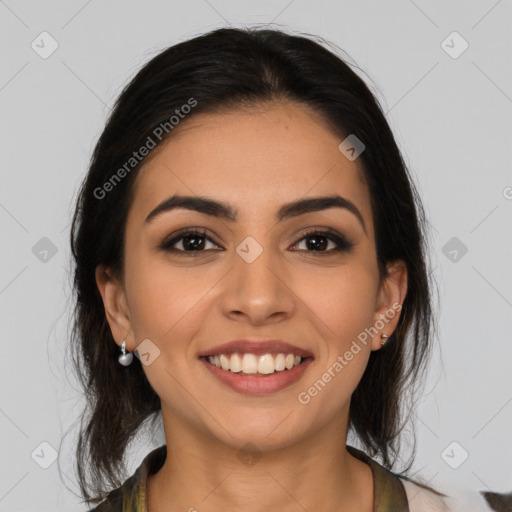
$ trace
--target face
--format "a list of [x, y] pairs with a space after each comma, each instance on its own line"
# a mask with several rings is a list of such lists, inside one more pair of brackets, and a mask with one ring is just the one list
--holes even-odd
[[[390, 278], [379, 284], [370, 195], [362, 177], [360, 160], [349, 161], [337, 148], [342, 140], [315, 113], [303, 106], [284, 103], [250, 111], [196, 115], [186, 121], [161, 148], [156, 149], [139, 173], [125, 231], [125, 269], [122, 283], [97, 269], [97, 280], [114, 338], [119, 346], [124, 338], [131, 352], [145, 339], [148, 355], [142, 369], [161, 400], [164, 423], [179, 425], [236, 448], [250, 441], [261, 449], [284, 447], [320, 431], [329, 424], [346, 425], [351, 396], [363, 374], [372, 350], [381, 349], [380, 333], [392, 334], [399, 316], [395, 305], [403, 303], [406, 290], [406, 273], [403, 264], [391, 268]], [[276, 338], [310, 353], [300, 371], [288, 369], [252, 379], [275, 379], [280, 389], [263, 384], [256, 393], [241, 389], [242, 374], [212, 367], [200, 354], [211, 353], [214, 346], [245, 338], [258, 342]], [[220, 217], [218, 208], [196, 211], [193, 204], [152, 212], [172, 196], [190, 196], [222, 203], [232, 212]], [[328, 196], [344, 198], [346, 207], [318, 202], [306, 208], [282, 208], [286, 204]], [[387, 316], [371, 335], [361, 335], [383, 316]], [[239, 379], [233, 387], [217, 376], [229, 372], [230, 382]], [[285, 382], [280, 375], [295, 371], [298, 376]]]

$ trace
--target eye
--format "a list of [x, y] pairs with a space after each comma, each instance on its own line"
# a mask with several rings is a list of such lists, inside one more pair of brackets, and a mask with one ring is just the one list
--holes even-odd
[[[350, 251], [355, 244], [337, 232], [329, 229], [325, 230], [317, 229], [313, 229], [307, 232], [295, 245], [297, 245], [305, 241], [306, 248], [305, 251], [316, 253], [315, 256], [319, 256], [332, 255], [333, 253], [346, 252]], [[328, 250], [322, 250], [327, 248], [331, 241], [335, 247]]]
[[[185, 253], [204, 252], [206, 243], [209, 242], [218, 247], [218, 245], [214, 243], [212, 239], [206, 236], [206, 230], [193, 228], [195, 229], [187, 229], [187, 231], [183, 232], [169, 240], [164, 240], [159, 244], [159, 248], [168, 252], [181, 253]], [[173, 247], [176, 245], [181, 246], [181, 248]]]
[[[348, 252], [355, 244], [339, 233], [333, 230], [316, 228], [309, 231], [304, 235], [292, 247], [305, 243], [307, 249], [299, 249], [299, 252], [305, 252], [314, 253], [314, 256], [326, 256], [341, 252]], [[220, 247], [211, 238], [206, 235], [206, 230], [195, 228], [188, 228], [169, 240], [165, 239], [160, 243], [158, 247], [167, 252], [187, 254], [191, 256], [200, 256], [196, 253], [206, 252], [208, 241], [216, 247]], [[330, 241], [334, 246], [327, 250]]]

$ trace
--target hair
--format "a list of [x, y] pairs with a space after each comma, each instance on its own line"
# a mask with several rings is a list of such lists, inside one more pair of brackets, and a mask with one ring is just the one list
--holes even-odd
[[[387, 264], [402, 259], [407, 266], [408, 287], [396, 329], [381, 350], [372, 351], [365, 371], [351, 398], [348, 426], [371, 457], [379, 457], [387, 468], [393, 469], [400, 452], [400, 440], [412, 409], [410, 402], [429, 358], [432, 345], [434, 321], [430, 276], [427, 270], [427, 226], [423, 206], [378, 100], [363, 81], [342, 58], [322, 45], [324, 40], [315, 36], [293, 35], [269, 28], [220, 28], [167, 48], [144, 65], [119, 95], [93, 151], [88, 171], [79, 189], [70, 235], [73, 269], [73, 308], [71, 343], [74, 369], [85, 392], [86, 405], [82, 415], [76, 454], [76, 467], [81, 492], [88, 503], [102, 501], [109, 491], [121, 485], [125, 468], [123, 460], [129, 443], [146, 420], [154, 421], [161, 408], [160, 399], [150, 385], [137, 358], [126, 368], [117, 362], [119, 352], [106, 319], [104, 305], [95, 280], [95, 268], [100, 265], [107, 267], [121, 280], [124, 275], [124, 235], [127, 216], [134, 194], [134, 181], [146, 157], [134, 162], [134, 153], [151, 139], [158, 147], [173, 135], [173, 123], [181, 126], [200, 113], [224, 112], [249, 107], [264, 107], [289, 102], [312, 108], [342, 139], [354, 133], [366, 146], [358, 158], [362, 164], [364, 180], [370, 192], [379, 274], [382, 281], [387, 275]], [[399, 474], [404, 475], [410, 469], [411, 463]]]

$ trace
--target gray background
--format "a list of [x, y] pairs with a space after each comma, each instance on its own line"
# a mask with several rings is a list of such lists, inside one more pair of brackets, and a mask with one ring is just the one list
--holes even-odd
[[[0, 217], [2, 237], [0, 289], [2, 356], [0, 421], [2, 460], [0, 472], [0, 511], [85, 511], [71, 491], [77, 491], [73, 470], [73, 434], [61, 445], [62, 436], [76, 421], [82, 404], [80, 394], [64, 364], [69, 306], [69, 223], [75, 194], [109, 110], [123, 85], [145, 61], [165, 47], [220, 26], [274, 23], [291, 30], [320, 35], [342, 47], [369, 76], [425, 202], [433, 231], [432, 262], [441, 293], [440, 329], [427, 384], [417, 410], [418, 453], [414, 469], [424, 480], [441, 489], [460, 488], [508, 492], [512, 490], [511, 447], [512, 403], [512, 328], [512, 188], [511, 155], [512, 73], [510, 69], [512, 1], [419, 1], [254, 1], [202, 0], [173, 2], [155, 1], [28, 1], [0, 0], [0, 35], [2, 62], [0, 70], [0, 138], [2, 146]], [[133, 447], [132, 471], [149, 450], [164, 440], [141, 437], [140, 446]], [[51, 449], [58, 451], [65, 482], [61, 482]], [[48, 56], [53, 39], [59, 44], [55, 52]], [[461, 55], [465, 40], [469, 46]]]

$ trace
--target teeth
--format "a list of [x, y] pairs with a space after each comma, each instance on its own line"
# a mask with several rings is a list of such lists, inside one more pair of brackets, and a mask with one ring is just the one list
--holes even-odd
[[275, 359], [275, 370], [277, 371], [281, 371], [285, 369], [285, 355], [281, 353], [277, 355]]
[[264, 374], [270, 374], [274, 373], [275, 369], [275, 362], [273, 357], [271, 354], [267, 354], [260, 357], [258, 363], [258, 372]]
[[230, 366], [230, 360], [223, 354], [220, 355], [220, 360], [221, 366], [223, 370], [229, 370]]
[[229, 370], [235, 373], [238, 373], [242, 371], [242, 361], [239, 355], [237, 354], [233, 354], [230, 359], [229, 364]]
[[258, 361], [255, 355], [253, 354], [244, 354], [243, 358], [242, 359], [242, 369], [244, 373], [257, 373], [258, 369]]
[[299, 365], [302, 361], [302, 357], [297, 355], [280, 353], [276, 354], [275, 357], [271, 354], [267, 354], [259, 356], [249, 353], [242, 354], [234, 353], [231, 356], [223, 354], [208, 357], [209, 362], [213, 365], [224, 370], [228, 370], [234, 373], [255, 374], [257, 373], [266, 375], [292, 368]]

